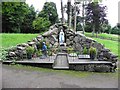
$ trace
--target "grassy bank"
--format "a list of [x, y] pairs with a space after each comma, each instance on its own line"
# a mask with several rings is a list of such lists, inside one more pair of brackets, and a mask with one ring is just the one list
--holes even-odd
[[[106, 48], [110, 49], [111, 51], [112, 52], [117, 55], [120, 55], [118, 53], [119, 49], [118, 51], [118, 47], [120, 44], [120, 42], [118, 42], [118, 35], [111, 34], [101, 33], [103, 34], [98, 34], [98, 35], [97, 39], [95, 35], [93, 38], [92, 33], [87, 33], [86, 31], [85, 36], [90, 37], [94, 39], [98, 42], [103, 44]], [[119, 57], [120, 59], [120, 56]]]
[[[97, 38], [110, 40], [117, 41], [118, 41], [118, 35], [111, 34], [101, 33], [100, 35], [99, 33]], [[92, 37], [93, 39], [92, 33], [87, 33], [86, 31], [85, 35], [89, 37]], [[94, 36], [95, 38], [96, 36], [97, 35]]]
[[6, 48], [17, 45], [18, 44], [28, 42], [26, 41], [31, 40], [37, 36], [39, 34], [0, 34], [0, 36], [2, 39], [2, 44], [1, 44], [3, 48]]
[[100, 43], [101, 43], [107, 48], [111, 50], [114, 54], [118, 55], [118, 44], [120, 44], [120, 41], [119, 43], [116, 41], [109, 40], [105, 40], [97, 38], [92, 38], [94, 39]]

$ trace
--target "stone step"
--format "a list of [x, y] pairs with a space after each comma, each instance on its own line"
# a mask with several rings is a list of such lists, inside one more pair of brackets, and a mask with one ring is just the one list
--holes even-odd
[[69, 69], [69, 67], [53, 67], [53, 69], [61, 69], [66, 70], [64, 69]]
[[66, 53], [58, 53], [56, 56], [55, 60], [53, 64], [53, 69], [69, 69], [68, 56]]

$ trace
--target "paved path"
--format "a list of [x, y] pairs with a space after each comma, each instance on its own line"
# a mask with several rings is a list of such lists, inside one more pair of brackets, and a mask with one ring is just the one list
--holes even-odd
[[2, 83], [3, 88], [117, 88], [118, 86], [118, 79], [116, 78], [111, 77], [113, 78], [110, 77], [113, 75], [107, 74], [92, 74], [88, 76], [84, 77], [79, 77], [71, 76], [67, 74], [60, 74], [56, 72], [45, 72], [39, 71], [39, 72], [25, 69], [24, 71], [22, 67], [22, 69], [18, 69], [14, 67], [14, 68], [10, 66], [3, 65], [2, 69], [4, 70], [2, 70], [3, 76], [2, 74], [3, 82], [2, 80], [3, 84]]

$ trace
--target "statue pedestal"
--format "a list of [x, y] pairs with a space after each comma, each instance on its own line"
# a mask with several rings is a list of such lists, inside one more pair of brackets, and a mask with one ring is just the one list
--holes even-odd
[[66, 47], [66, 43], [65, 43], [61, 45], [59, 45], [60, 52], [62, 53], [66, 53], [67, 51]]
[[59, 46], [65, 46], [66, 48], [66, 43], [61, 43], [63, 44], [59, 44]]

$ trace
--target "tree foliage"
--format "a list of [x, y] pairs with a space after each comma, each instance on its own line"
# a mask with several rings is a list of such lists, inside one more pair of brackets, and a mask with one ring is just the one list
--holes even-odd
[[39, 32], [43, 32], [47, 30], [48, 30], [49, 27], [51, 23], [50, 22], [50, 21], [45, 18], [41, 17], [38, 17], [37, 19], [33, 21], [33, 25], [34, 29], [38, 30]]
[[56, 23], [57, 21], [58, 23], [58, 15], [56, 5], [54, 2], [46, 2], [43, 7], [42, 11], [38, 14], [38, 17], [41, 17], [46, 18], [50, 21], [52, 25]]
[[108, 22], [108, 20], [106, 18], [106, 10], [107, 10], [106, 6], [102, 6], [100, 5], [96, 2], [91, 2], [93, 3], [88, 4], [86, 8], [86, 16], [85, 20], [86, 18], [86, 23], [92, 26], [89, 27], [92, 27], [93, 31], [97, 33], [101, 32], [102, 28], [101, 30], [101, 26], [104, 24], [107, 24]]
[[31, 6], [30, 8], [25, 2], [2, 2], [2, 29], [3, 31], [1, 32], [12, 33], [19, 33], [23, 32], [21, 33], [31, 32], [32, 29], [33, 31], [32, 24], [33, 19], [35, 19], [36, 13], [34, 9], [35, 8]]

